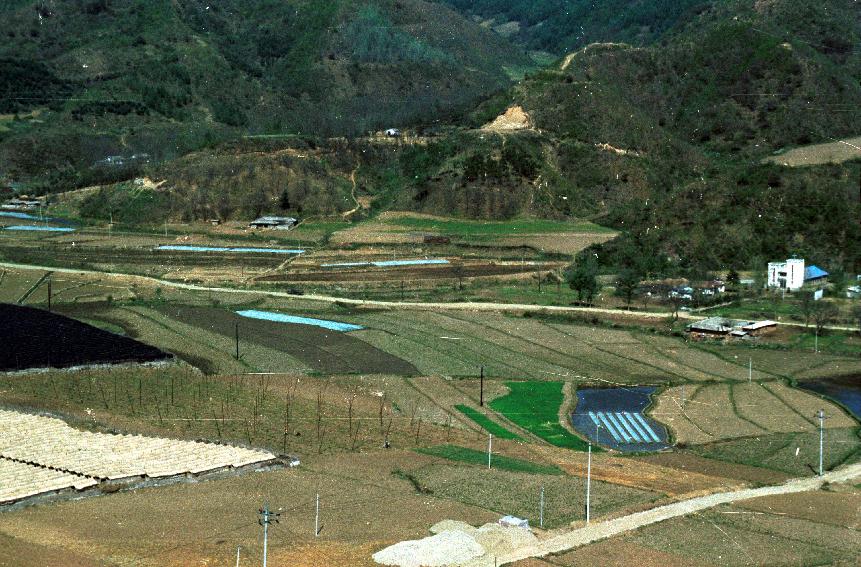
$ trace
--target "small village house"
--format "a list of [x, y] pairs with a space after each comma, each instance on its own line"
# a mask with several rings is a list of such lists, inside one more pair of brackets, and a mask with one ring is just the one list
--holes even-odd
[[711, 317], [688, 325], [686, 329], [693, 339], [710, 339], [743, 338], [761, 336], [774, 330], [778, 326], [777, 322], [769, 320], [757, 321], [738, 320], [721, 317]]
[[266, 229], [289, 230], [298, 224], [298, 219], [291, 217], [269, 216], [263, 216], [252, 221], [249, 225], [251, 228], [260, 229]]

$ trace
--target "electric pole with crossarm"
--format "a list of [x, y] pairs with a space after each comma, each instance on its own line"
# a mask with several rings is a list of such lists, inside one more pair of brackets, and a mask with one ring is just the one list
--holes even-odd
[[263, 527], [264, 533], [263, 558], [263, 567], [267, 567], [268, 534], [268, 526], [272, 523], [279, 523], [279, 519], [280, 513], [275, 513], [270, 511], [266, 503], [263, 508], [258, 510], [261, 517], [257, 522]]

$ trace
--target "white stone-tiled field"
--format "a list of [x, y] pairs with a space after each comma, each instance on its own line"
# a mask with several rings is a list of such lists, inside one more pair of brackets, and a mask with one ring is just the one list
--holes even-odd
[[27, 497], [68, 488], [83, 489], [94, 485], [101, 481], [129, 478], [161, 478], [189, 474], [196, 474], [227, 468], [237, 468], [274, 459], [276, 455], [266, 451], [232, 446], [131, 435], [95, 433], [76, 430], [60, 419], [11, 411], [0, 410], [0, 504], [13, 502]]

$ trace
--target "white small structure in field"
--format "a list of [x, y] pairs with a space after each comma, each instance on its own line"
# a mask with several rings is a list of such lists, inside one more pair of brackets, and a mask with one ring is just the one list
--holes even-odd
[[767, 287], [774, 288], [792, 290], [797, 290], [803, 287], [805, 279], [805, 259], [792, 258], [782, 262], [772, 262], [768, 264], [768, 272]]

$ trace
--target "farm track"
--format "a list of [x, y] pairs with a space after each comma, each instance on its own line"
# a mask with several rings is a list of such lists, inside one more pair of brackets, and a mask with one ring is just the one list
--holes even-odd
[[[308, 294], [301, 296], [302, 300], [329, 303], [337, 303], [362, 307], [374, 307], [415, 310], [485, 311], [494, 312], [580, 314], [607, 315], [619, 318], [660, 321], [674, 316], [672, 312], [658, 312], [630, 311], [592, 307], [552, 306], [529, 304], [486, 302], [421, 302], [369, 300], [354, 299], [328, 295]], [[118, 272], [65, 268], [7, 262], [0, 262], [1, 267], [21, 270], [52, 271], [57, 273], [82, 274], [136, 280], [156, 285], [191, 291], [201, 291], [232, 294], [238, 294], [297, 299], [297, 295], [279, 291], [231, 288], [190, 284], [141, 275]], [[826, 326], [827, 330], [856, 331], [855, 326]], [[688, 313], [679, 312], [678, 319], [695, 320], [700, 318]], [[783, 322], [783, 326], [806, 327], [803, 323]]]
[[560, 553], [620, 534], [674, 518], [686, 516], [721, 505], [767, 496], [782, 495], [819, 490], [825, 483], [838, 483], [850, 481], [861, 476], [861, 462], [826, 473], [823, 477], [797, 478], [780, 485], [744, 489], [711, 494], [657, 507], [652, 509], [597, 523], [561, 534], [532, 546], [521, 548], [507, 555], [497, 558], [489, 556], [482, 557], [466, 564], [470, 567], [489, 567], [496, 564], [505, 565], [533, 557], [544, 557], [548, 555]]
[[[672, 316], [670, 312], [629, 312], [621, 310], [587, 307], [561, 306], [547, 306], [531, 304], [511, 304], [488, 302], [406, 302], [354, 299], [328, 295], [308, 294], [301, 296], [303, 300], [359, 306], [419, 310], [424, 309], [437, 310], [546, 313], [599, 314], [630, 318], [661, 320]], [[274, 297], [291, 299], [297, 299], [296, 295], [285, 292], [266, 290], [231, 288], [190, 284], [134, 274], [83, 269], [62, 268], [18, 263], [0, 262], [0, 266], [12, 269], [42, 271], [53, 271], [57, 273], [83, 274], [141, 281], [155, 285], [184, 290]], [[695, 319], [687, 314], [680, 314], [681, 318]]]
[[44, 274], [19, 298], [17, 302], [19, 305], [23, 305], [24, 303], [38, 288], [53, 272], [48, 271]]

